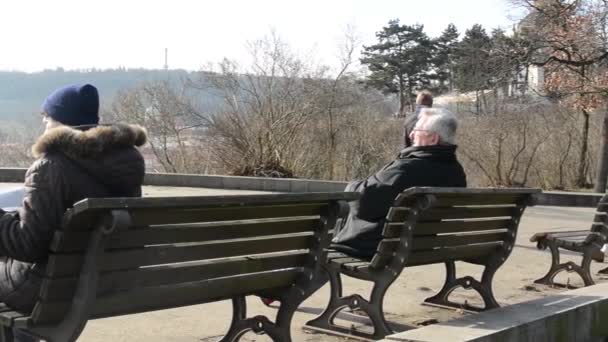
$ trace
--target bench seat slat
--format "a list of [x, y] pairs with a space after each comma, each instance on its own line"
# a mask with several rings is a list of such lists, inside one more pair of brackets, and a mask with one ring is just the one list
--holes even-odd
[[[232, 276], [271, 271], [280, 269], [301, 267], [307, 264], [309, 257], [306, 253], [299, 253], [266, 255], [255, 257], [242, 257], [182, 264], [165, 265], [121, 271], [102, 273], [99, 277], [97, 295], [107, 295], [113, 292], [121, 292], [131, 289], [183, 283]], [[41, 287], [40, 298], [46, 301], [57, 301], [68, 300], [73, 297], [78, 279], [77, 277], [69, 277], [65, 278], [45, 278]]]
[[370, 263], [368, 262], [362, 261], [358, 261], [360, 262], [345, 263], [340, 266], [344, 269], [345, 269], [353, 271], [362, 271], [369, 267]]
[[[175, 225], [161, 225], [117, 232], [109, 237], [107, 244], [107, 249], [138, 247], [146, 245], [153, 245], [181, 243], [254, 237], [314, 231], [320, 228], [322, 222], [317, 218], [300, 218], [298, 219], [274, 220], [264, 220], [260, 222], [242, 221], [236, 221], [232, 223], [202, 223]], [[84, 249], [90, 237], [90, 232], [58, 231], [54, 236], [50, 249], [54, 252], [76, 252]]]
[[[293, 236], [288, 235], [256, 239], [248, 239], [195, 244], [173, 245], [153, 246], [124, 250], [107, 251], [103, 256], [101, 264], [101, 271], [123, 270], [137, 267], [220, 258], [294, 250], [303, 250], [309, 247], [315, 238], [311, 235], [299, 235]], [[78, 274], [83, 260], [82, 254], [50, 254], [45, 274], [49, 277], [58, 277]]]
[[7, 310], [7, 311], [0, 312], [0, 325], [5, 326], [13, 326], [14, 322], [14, 320], [20, 318], [27, 317], [28, 315], [20, 312], [11, 310]]
[[[92, 312], [92, 318], [99, 318], [144, 312], [211, 302], [230, 298], [236, 295], [253, 294], [257, 291], [287, 286], [291, 284], [302, 270], [296, 269], [287, 269], [283, 270], [233, 277], [165, 286], [141, 288], [117, 293], [107, 296], [98, 297]], [[32, 322], [37, 324], [58, 322], [65, 315], [72, 301], [59, 301], [57, 302], [38, 302], [32, 314]]]
[[550, 239], [563, 238], [581, 236], [586, 236], [592, 233], [588, 230], [580, 230], [576, 231], [562, 231], [548, 232], [536, 233], [530, 238], [530, 242], [534, 242], [545, 239]]
[[493, 242], [491, 243], [487, 243], [474, 245], [442, 248], [426, 251], [412, 252], [406, 262], [406, 266], [412, 266], [450, 261], [464, 260], [464, 259], [481, 257], [492, 254], [495, 250], [503, 244], [499, 242]]

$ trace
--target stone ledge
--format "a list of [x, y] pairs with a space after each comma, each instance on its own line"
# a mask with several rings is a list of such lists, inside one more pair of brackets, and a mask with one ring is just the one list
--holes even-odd
[[300, 179], [284, 179], [257, 177], [225, 176], [213, 175], [176, 174], [147, 173], [144, 180], [145, 185], [198, 187], [263, 191], [280, 192], [321, 192], [342, 191], [346, 185], [346, 182], [323, 181]]
[[511, 342], [578, 341], [601, 341], [608, 336], [608, 284], [600, 284], [566, 292], [481, 313], [468, 315], [460, 318], [388, 336], [382, 342], [424, 342], [465, 341], [488, 342], [492, 341]]

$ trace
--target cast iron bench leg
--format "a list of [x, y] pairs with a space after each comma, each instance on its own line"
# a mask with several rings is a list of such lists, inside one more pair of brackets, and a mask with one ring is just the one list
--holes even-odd
[[[476, 312], [500, 307], [494, 297], [491, 285], [494, 274], [499, 267], [486, 266], [483, 273], [481, 282], [469, 276], [460, 278], [456, 278], [455, 265], [453, 261], [445, 262], [446, 270], [446, 280], [441, 290], [434, 296], [425, 299], [423, 304], [427, 305], [467, 310]], [[466, 289], [473, 289], [480, 294], [484, 302], [484, 308], [475, 307], [464, 303], [462, 304], [453, 302], [448, 299], [449, 295], [459, 287]]]
[[534, 281], [534, 283], [549, 285], [554, 285], [554, 279], [561, 271], [573, 272], [577, 273], [582, 279], [585, 286], [595, 285], [590, 273], [590, 266], [592, 259], [592, 252], [591, 248], [584, 251], [582, 261], [580, 266], [571, 261], [560, 264], [559, 248], [555, 242], [556, 241], [547, 241], [546, 244], [550, 248], [552, 259], [551, 266], [547, 274], [543, 277]]
[[233, 315], [231, 325], [226, 335], [219, 342], [235, 342], [248, 332], [251, 331], [259, 335], [267, 334], [274, 342], [291, 342], [290, 333], [292, 317], [301, 303], [315, 290], [318, 289], [320, 280], [315, 280], [315, 277], [323, 278], [319, 273], [312, 273], [307, 276], [311, 281], [303, 284], [294, 286], [279, 298], [280, 306], [274, 323], [264, 316], [260, 315], [249, 318], [247, 318], [247, 310], [245, 296], [240, 296], [232, 299], [233, 305]]
[[239, 341], [241, 337], [250, 331], [259, 335], [267, 334], [274, 342], [290, 342], [289, 333], [290, 324], [284, 325], [285, 322], [289, 323], [296, 309], [290, 305], [281, 303], [278, 315], [277, 323], [274, 323], [264, 316], [255, 316], [250, 318], [246, 318], [246, 301], [244, 296], [233, 298], [233, 316], [231, 325], [228, 332], [219, 342], [234, 342]]
[[[328, 305], [321, 315], [314, 319], [306, 323], [305, 328], [330, 334], [351, 337], [369, 341], [373, 341], [381, 339], [393, 332], [388, 325], [384, 316], [383, 307], [383, 300], [387, 290], [396, 277], [384, 276], [378, 277], [374, 280], [374, 284], [369, 301], [366, 300], [361, 296], [357, 294], [342, 297], [342, 284], [339, 271], [335, 270], [328, 270], [330, 282], [330, 300]], [[340, 326], [335, 324], [335, 319], [341, 310], [347, 307], [353, 310], [360, 310], [366, 313], [371, 321], [374, 329], [372, 334], [367, 333]]]

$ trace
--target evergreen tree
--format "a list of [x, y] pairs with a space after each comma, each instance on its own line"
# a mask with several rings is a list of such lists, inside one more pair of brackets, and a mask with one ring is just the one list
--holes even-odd
[[430, 74], [434, 44], [424, 32], [422, 25], [400, 25], [398, 20], [391, 20], [385, 28], [375, 34], [379, 43], [363, 48], [361, 63], [368, 66], [370, 73], [364, 83], [386, 93], [398, 94], [400, 102], [399, 114], [403, 116], [408, 109], [413, 109], [413, 91], [426, 87], [430, 84]]
[[454, 24], [449, 24], [448, 26], [436, 40], [435, 38], [436, 52], [434, 62], [436, 75], [435, 76], [438, 82], [437, 91], [439, 92], [452, 91], [454, 80], [453, 82], [454, 55], [458, 44], [459, 32]]
[[488, 69], [488, 60], [490, 55], [491, 41], [484, 28], [480, 24], [475, 24], [471, 29], [467, 30], [462, 40], [458, 45], [456, 57], [456, 67], [455, 84], [460, 92], [478, 91], [487, 88], [491, 74]]

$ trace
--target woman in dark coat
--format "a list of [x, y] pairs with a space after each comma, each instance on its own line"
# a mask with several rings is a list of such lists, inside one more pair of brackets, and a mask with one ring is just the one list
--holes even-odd
[[[25, 193], [21, 208], [15, 212], [5, 212], [0, 209], [0, 300], [15, 310], [29, 313], [33, 308], [41, 283], [41, 272], [45, 269], [50, 242], [55, 231], [59, 229], [64, 212], [76, 202], [89, 197], [141, 197], [141, 187], [145, 170], [144, 159], [136, 147], [141, 146], [146, 142], [146, 131], [140, 126], [123, 124], [109, 125], [98, 125], [99, 99], [97, 89], [90, 84], [65, 86], [52, 93], [43, 104], [43, 121], [47, 128], [31, 149], [37, 159], [26, 172]], [[18, 337], [18, 341], [27, 341], [22, 337]]]

